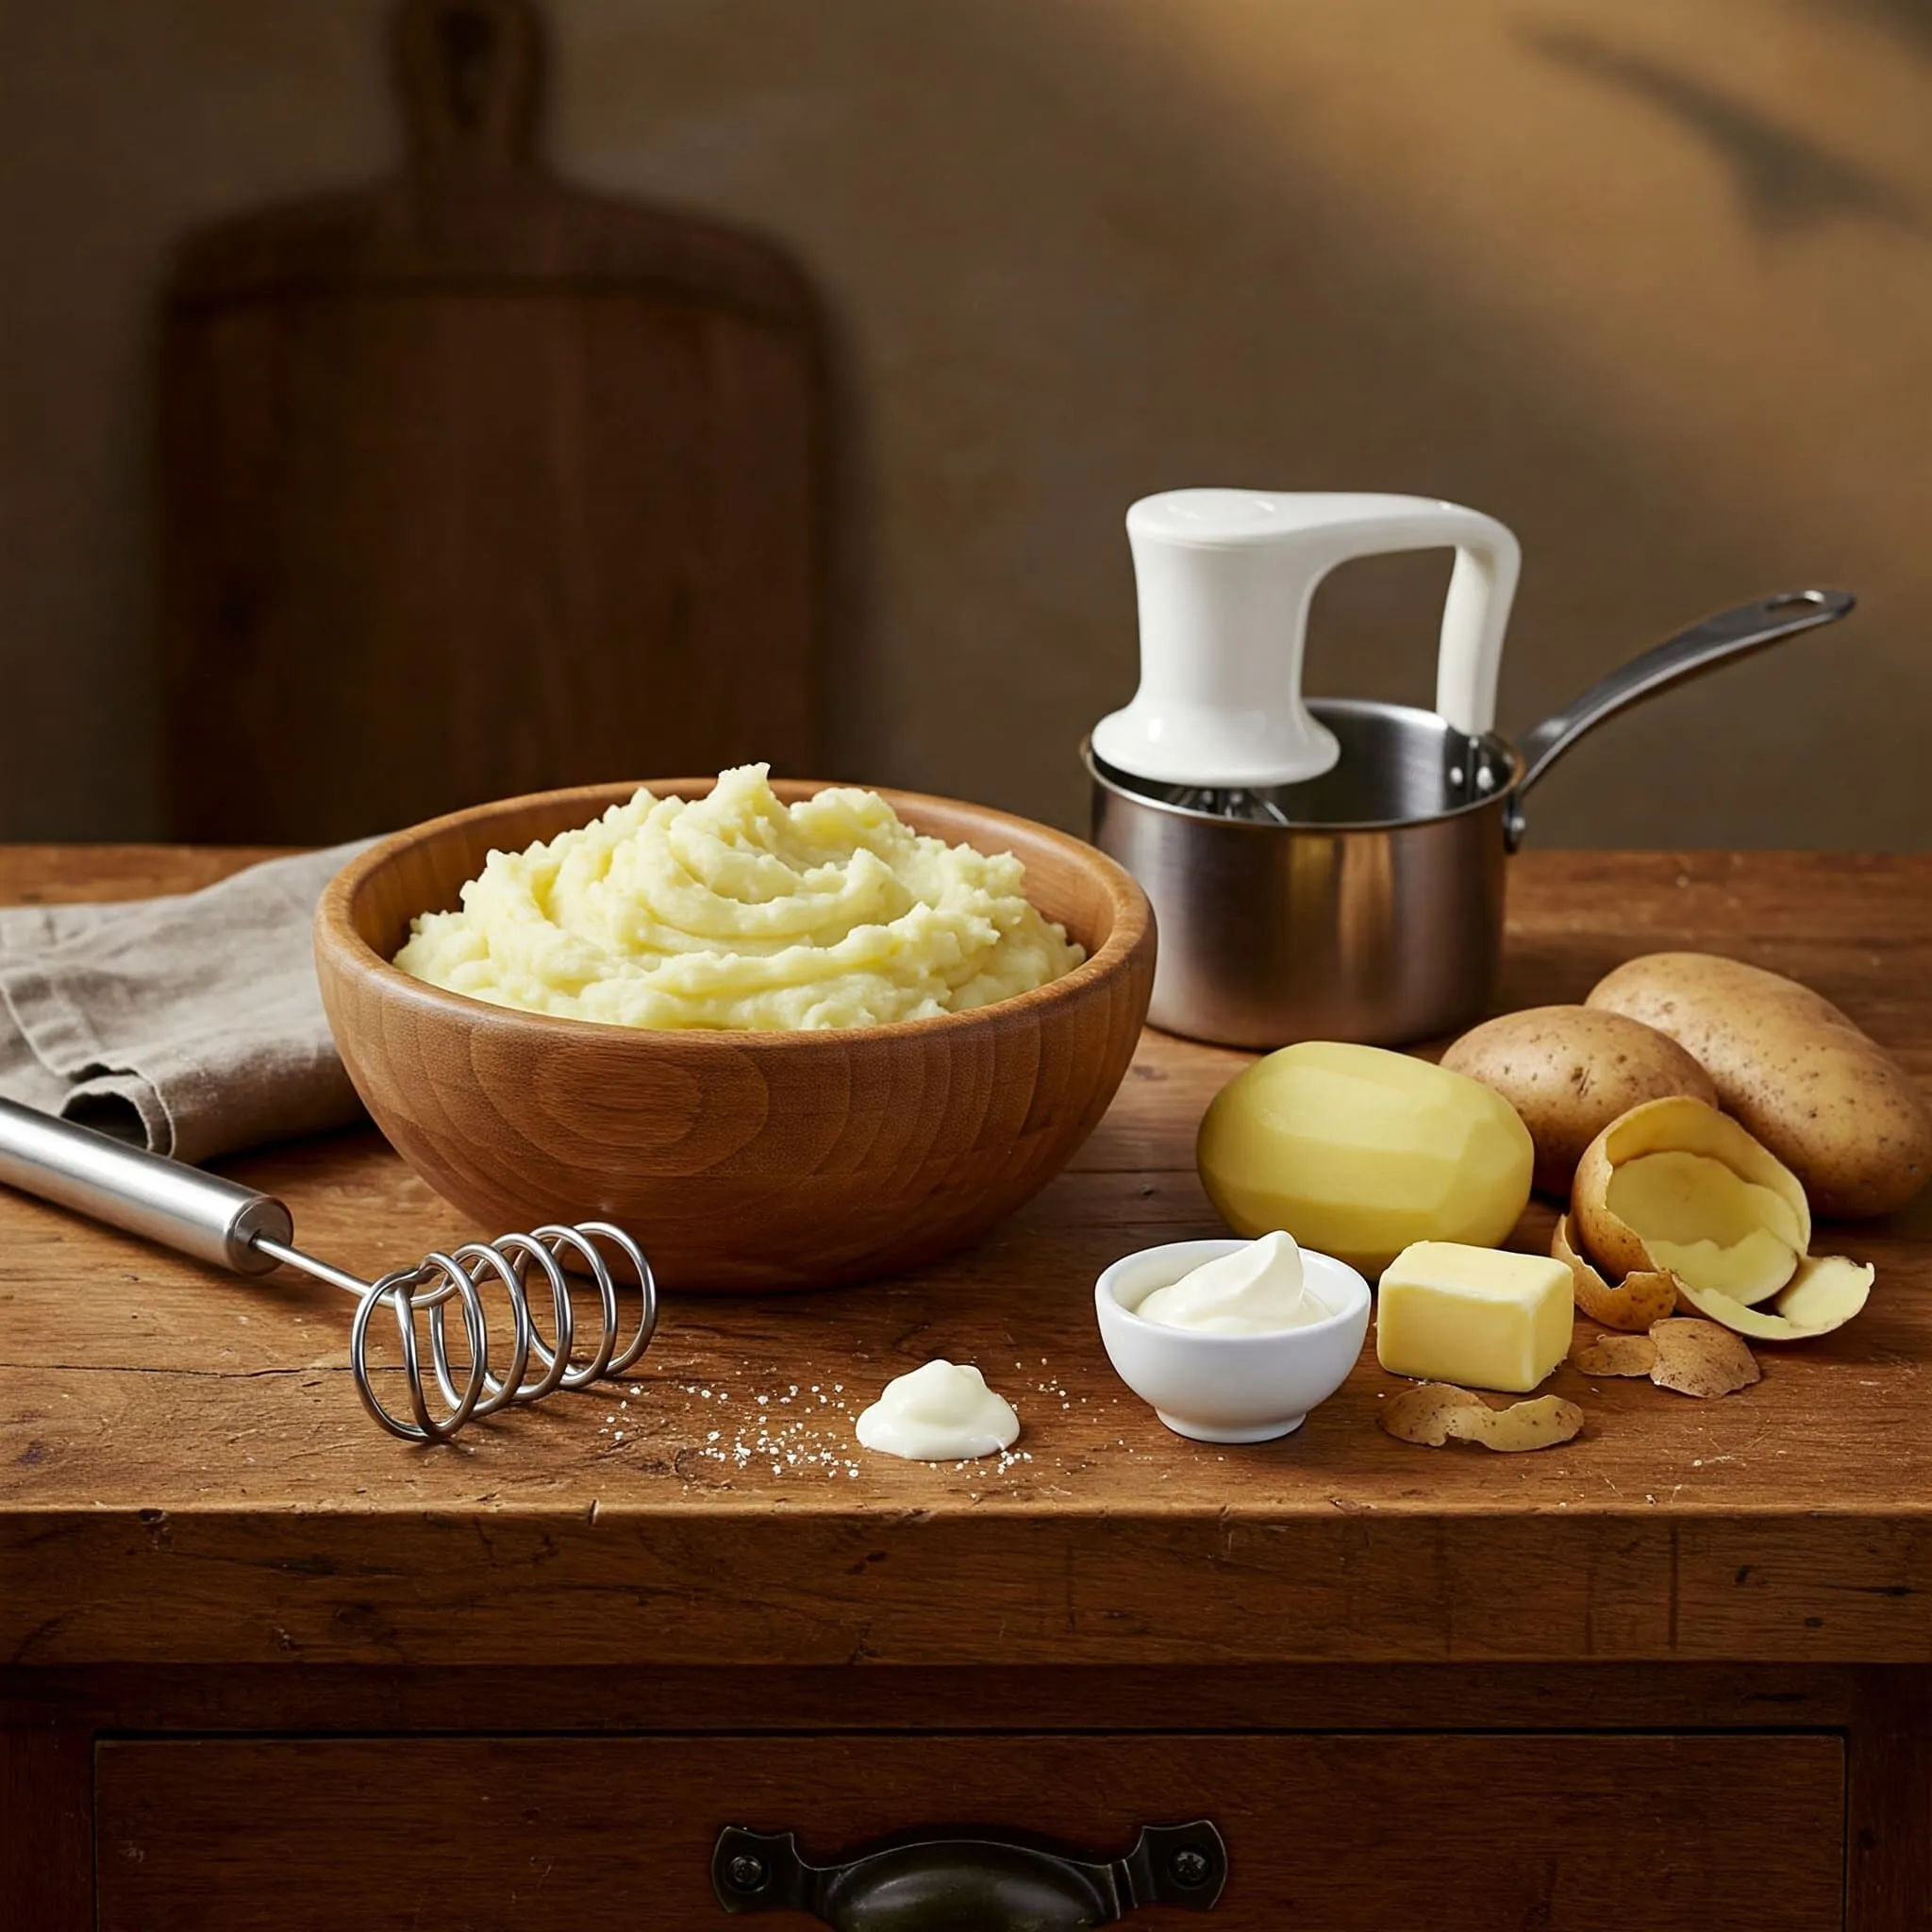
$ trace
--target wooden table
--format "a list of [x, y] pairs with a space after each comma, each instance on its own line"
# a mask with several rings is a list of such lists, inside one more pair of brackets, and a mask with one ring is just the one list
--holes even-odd
[[[1713, 1405], [1562, 1370], [1554, 1385], [1589, 1412], [1577, 1442], [1525, 1458], [1399, 1445], [1374, 1425], [1391, 1382], [1373, 1360], [1291, 1440], [1222, 1451], [1174, 1439], [1110, 1374], [1090, 1312], [1093, 1274], [1127, 1247], [1217, 1231], [1191, 1165], [1196, 1117], [1241, 1058], [1150, 1035], [1115, 1107], [1067, 1175], [979, 1247], [917, 1278], [798, 1300], [677, 1301], [629, 1389], [555, 1402], [429, 1453], [378, 1435], [351, 1392], [341, 1297], [294, 1280], [245, 1286], [18, 1196], [0, 1200], [0, 1918], [43, 1932], [182, 1926], [699, 1927], [722, 1921], [708, 1867], [722, 1824], [793, 1830], [817, 1859], [917, 1826], [1024, 1827], [1116, 1857], [1141, 1824], [1214, 1818], [1230, 1847], [1224, 1926], [1906, 1928], [1932, 1920], [1932, 1201], [1842, 1235], [1880, 1274], [1869, 1311], [1840, 1335], [1765, 1359], [1761, 1385]], [[1932, 1077], [1932, 858], [1552, 854], [1516, 862], [1504, 1006], [1574, 998], [1618, 958], [1664, 946], [1716, 947], [1806, 978]], [[367, 1271], [469, 1232], [367, 1132], [236, 1159], [226, 1171], [286, 1196], [308, 1245]], [[1024, 1416], [1019, 1459], [930, 1469], [857, 1452], [850, 1418], [888, 1376], [936, 1354], [978, 1360]], [[104, 897], [206, 881], [239, 855], [98, 848], [0, 854], [0, 897]], [[1543, 1243], [1551, 1215], [1535, 1205], [1518, 1237]]]

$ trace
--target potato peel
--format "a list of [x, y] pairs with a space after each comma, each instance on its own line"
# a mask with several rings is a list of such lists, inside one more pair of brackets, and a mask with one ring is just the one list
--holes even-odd
[[1762, 1377], [1757, 1362], [1739, 1335], [1711, 1321], [1676, 1317], [1658, 1322], [1649, 1333], [1656, 1356], [1648, 1375], [1657, 1386], [1693, 1397], [1713, 1398], [1730, 1394], [1757, 1383]]
[[1606, 1333], [1574, 1352], [1571, 1362], [1580, 1373], [1596, 1377], [1646, 1377], [1657, 1386], [1694, 1397], [1714, 1398], [1749, 1387], [1760, 1379], [1760, 1372], [1748, 1348], [1737, 1334], [1705, 1318], [1668, 1317], [1655, 1324], [1646, 1335]]
[[1801, 1341], [1834, 1331], [1853, 1319], [1864, 1307], [1876, 1270], [1841, 1257], [1803, 1258], [1790, 1284], [1777, 1295], [1771, 1311], [1744, 1306], [1729, 1296], [1677, 1283], [1680, 1302], [1726, 1328], [1752, 1339], [1778, 1342]]
[[1859, 1264], [1845, 1257], [1802, 1257], [1793, 1279], [1774, 1303], [1779, 1314], [1807, 1333], [1824, 1333], [1843, 1324], [1863, 1309], [1875, 1278], [1875, 1268], [1870, 1264]]
[[[1557, 1222], [1550, 1252], [1571, 1268], [1577, 1307], [1591, 1319], [1624, 1331], [1646, 1330], [1674, 1314], [1706, 1319], [1737, 1335], [1773, 1342], [1793, 1342], [1830, 1332], [1853, 1319], [1865, 1306], [1875, 1272], [1843, 1257], [1810, 1257], [1805, 1252], [1812, 1233], [1808, 1205], [1795, 1176], [1736, 1122], [1691, 1099], [1674, 1098], [1644, 1103], [1612, 1123], [1586, 1151], [1576, 1172], [1571, 1213]], [[1609, 1181], [1618, 1169], [1658, 1153], [1701, 1155], [1728, 1168], [1738, 1180], [1775, 1197], [1777, 1212], [1765, 1203], [1766, 1244], [1792, 1255], [1792, 1269], [1774, 1292], [1769, 1280], [1747, 1296], [1711, 1284], [1697, 1285], [1658, 1263], [1663, 1258], [1608, 1206]], [[1659, 1242], [1669, 1253], [1690, 1253], [1690, 1248]], [[1729, 1252], [1742, 1256], [1745, 1244], [1734, 1240]]]
[[1382, 1428], [1394, 1439], [1438, 1448], [1452, 1440], [1473, 1442], [1500, 1453], [1519, 1453], [1555, 1446], [1574, 1439], [1583, 1429], [1584, 1412], [1574, 1404], [1555, 1396], [1544, 1396], [1495, 1409], [1469, 1391], [1442, 1383], [1428, 1383], [1403, 1391], [1385, 1405], [1379, 1418]]
[[1621, 1116], [1591, 1142], [1578, 1164], [1572, 1195], [1572, 1214], [1579, 1245], [1595, 1262], [1623, 1276], [1658, 1270], [1659, 1262], [1638, 1231], [1608, 1206], [1615, 1171], [1655, 1154], [1701, 1156], [1770, 1196], [1780, 1208], [1776, 1232], [1782, 1243], [1800, 1256], [1809, 1247], [1810, 1215], [1804, 1192], [1795, 1176], [1735, 1121], [1695, 1099], [1673, 1097], [1644, 1103]]
[[1645, 1270], [1630, 1274], [1614, 1287], [1577, 1252], [1571, 1240], [1569, 1216], [1558, 1218], [1552, 1239], [1551, 1256], [1571, 1268], [1575, 1304], [1589, 1319], [1620, 1330], [1640, 1333], [1676, 1311], [1679, 1284], [1666, 1272]]
[[1648, 1334], [1613, 1333], [1598, 1335], [1595, 1341], [1574, 1351], [1572, 1364], [1582, 1374], [1602, 1377], [1641, 1377], [1649, 1375], [1658, 1360], [1658, 1347]]
[[1378, 1418], [1383, 1430], [1397, 1439], [1424, 1446], [1441, 1447], [1450, 1439], [1449, 1420], [1459, 1413], [1488, 1407], [1473, 1392], [1449, 1384], [1427, 1383], [1403, 1391], [1385, 1404]]

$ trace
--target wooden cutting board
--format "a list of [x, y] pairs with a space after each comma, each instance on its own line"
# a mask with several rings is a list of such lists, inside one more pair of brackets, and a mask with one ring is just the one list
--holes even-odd
[[768, 244], [706, 223], [577, 191], [551, 179], [532, 155], [542, 46], [527, 0], [402, 0], [392, 36], [408, 137], [406, 166], [380, 186], [265, 210], [192, 236], [179, 251], [165, 299], [158, 445], [159, 625], [170, 830], [189, 840], [312, 843], [375, 830], [498, 794], [766, 758], [794, 775], [813, 768], [823, 539], [824, 384], [816, 308], [799, 272]]

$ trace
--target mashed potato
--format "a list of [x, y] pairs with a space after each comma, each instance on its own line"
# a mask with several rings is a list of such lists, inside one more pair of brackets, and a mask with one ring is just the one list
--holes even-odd
[[423, 980], [500, 1006], [634, 1027], [766, 1030], [864, 1026], [966, 1010], [1041, 986], [1078, 965], [1085, 954], [1026, 902], [1022, 861], [915, 834], [875, 792], [833, 788], [788, 808], [772, 792], [765, 765], [724, 772], [708, 798], [688, 802], [641, 791], [593, 824], [515, 854], [491, 851], [479, 876], [462, 888], [462, 910], [419, 916], [394, 964]]

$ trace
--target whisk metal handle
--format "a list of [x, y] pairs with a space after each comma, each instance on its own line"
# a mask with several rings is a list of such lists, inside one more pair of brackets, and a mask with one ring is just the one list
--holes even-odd
[[286, 1245], [292, 1237], [292, 1219], [284, 1203], [180, 1162], [148, 1153], [98, 1131], [0, 1099], [0, 1182], [245, 1275], [264, 1275], [279, 1265], [277, 1258], [251, 1245], [257, 1235]]

